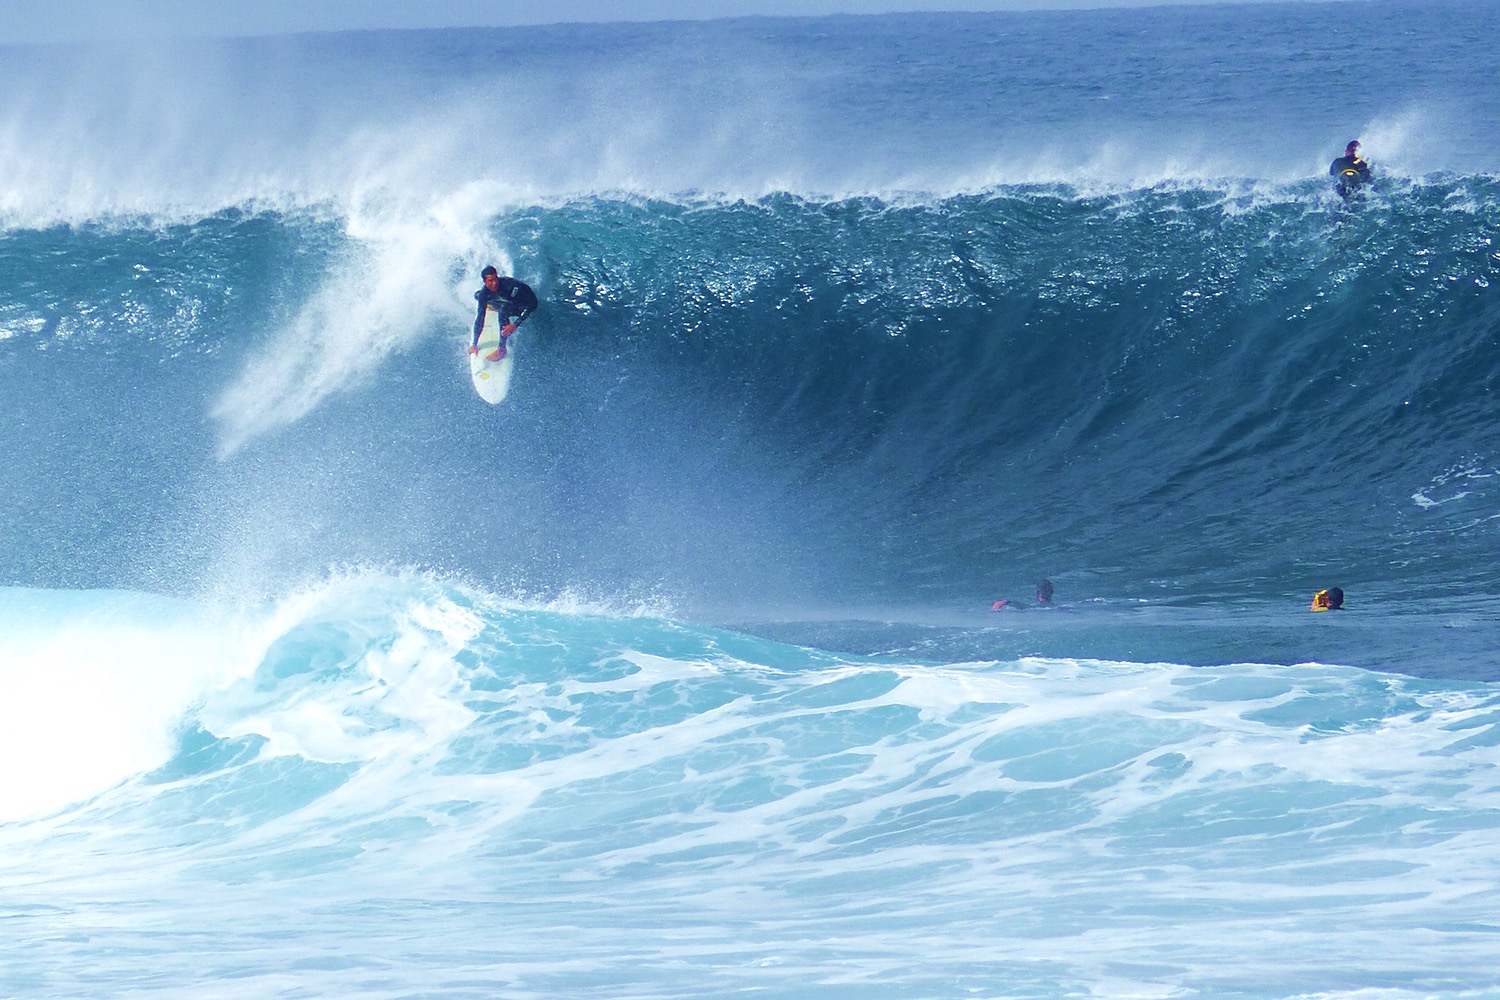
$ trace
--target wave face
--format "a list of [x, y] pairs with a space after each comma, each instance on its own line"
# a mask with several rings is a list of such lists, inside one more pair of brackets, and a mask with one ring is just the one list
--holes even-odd
[[[0, 992], [14, 995], [300, 991], [322, 995], [688, 996], [759, 990], [780, 996], [1479, 994], [1494, 990], [1495, 750], [1497, 470], [1492, 428], [1500, 358], [1500, 86], [1493, 86], [1500, 9], [1373, 3], [1162, 8], [1114, 12], [818, 18], [329, 35], [108, 49], [6, 48], [0, 165], [0, 899], [19, 956], [0, 970]], [[516, 381], [501, 407], [475, 398], [463, 354], [484, 263], [533, 283], [542, 305], [516, 336]], [[1376, 165], [1377, 185], [1352, 206], [1328, 189], [1327, 162], [1356, 134]], [[1345, 589], [1348, 611], [1309, 615], [1313, 590]], [[1024, 599], [1042, 577], [1057, 584], [1055, 608]]]
[[[499, 410], [477, 404], [462, 372], [468, 276], [444, 260], [440, 276], [361, 272], [361, 249], [334, 225], [279, 213], [233, 214], [153, 230], [90, 228], [10, 233], [6, 391], [18, 417], [8, 425], [8, 520], [24, 528], [0, 556], [3, 577], [27, 585], [270, 592], [338, 564], [421, 565], [522, 593], [662, 596], [694, 616], [784, 617], [810, 605], [853, 617], [894, 608], [958, 608], [1052, 575], [1078, 598], [1293, 601], [1332, 575], [1369, 602], [1444, 606], [1493, 592], [1495, 474], [1490, 431], [1500, 322], [1497, 185], [1486, 177], [1410, 181], [1354, 214], [1330, 206], [1320, 182], [1265, 193], [1168, 186], [1088, 197], [1064, 190], [1012, 189], [905, 205], [877, 199], [814, 201], [786, 196], [711, 206], [598, 199], [503, 212], [487, 222], [517, 272], [537, 276], [546, 304], [520, 343], [517, 391]], [[93, 273], [81, 302], [59, 296], [57, 260]]]

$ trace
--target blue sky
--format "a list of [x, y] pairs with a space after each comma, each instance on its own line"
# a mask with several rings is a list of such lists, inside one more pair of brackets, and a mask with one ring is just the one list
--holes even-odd
[[928, 10], [990, 11], [1032, 9], [1076, 9], [1151, 5], [1157, 3], [1224, 3], [1232, 0], [217, 0], [0, 0], [0, 43], [27, 43], [172, 36], [220, 36], [356, 29], [523, 25], [576, 21], [649, 20], [764, 15], [784, 16]]

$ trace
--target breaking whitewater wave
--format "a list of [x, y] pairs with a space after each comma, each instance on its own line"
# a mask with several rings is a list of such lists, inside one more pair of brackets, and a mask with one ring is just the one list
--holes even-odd
[[[1483, 887], [1495, 880], [1494, 692], [1486, 686], [1416, 680], [1324, 665], [1189, 667], [1054, 658], [944, 664], [838, 656], [645, 617], [520, 606], [417, 576], [352, 575], [241, 613], [147, 602], [130, 594], [71, 597], [4, 591], [6, 662], [54, 693], [25, 751], [45, 767], [72, 761], [74, 783], [98, 781], [97, 798], [57, 816], [18, 823], [15, 789], [7, 789], [3, 871], [13, 934], [38, 943], [7, 966], [10, 989], [92, 992], [96, 976], [171, 990], [207, 961], [247, 993], [268, 989], [298, 963], [321, 992], [397, 995], [411, 988], [584, 996], [623, 979], [628, 995], [698, 994], [705, 961], [719, 983], [833, 996], [854, 986], [883, 995], [952, 995], [1000, 979], [1011, 993], [1064, 994], [1079, 982], [1110, 983], [1116, 993], [1174, 980], [1245, 995], [1362, 982], [1413, 992], [1494, 988], [1482, 955], [1494, 938]], [[82, 620], [106, 624], [60, 661], [58, 626]], [[154, 647], [151, 700], [119, 668]], [[307, 936], [277, 932], [288, 921], [317, 920], [323, 958], [307, 958]], [[122, 725], [111, 745], [76, 738], [104, 713]], [[157, 912], [148, 944], [123, 923], [143, 902]], [[118, 686], [102, 691], [84, 675], [91, 667]]]

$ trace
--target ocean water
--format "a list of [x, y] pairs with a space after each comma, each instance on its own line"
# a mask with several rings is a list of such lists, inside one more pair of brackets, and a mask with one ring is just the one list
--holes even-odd
[[[291, 997], [1500, 997], [1500, 467], [1494, 432], [1500, 379], [1500, 7], [1439, 1], [750, 19], [3, 49], [0, 152], [0, 996]], [[495, 408], [474, 397], [464, 354], [484, 263], [532, 283], [542, 307], [520, 330], [512, 395]], [[1356, 136], [1378, 175], [1373, 191], [1347, 206], [1330, 189], [1326, 165]], [[1346, 610], [1310, 615], [1313, 591], [1342, 586]], [[1041, 578], [1057, 586], [1051, 608], [1030, 598]]]

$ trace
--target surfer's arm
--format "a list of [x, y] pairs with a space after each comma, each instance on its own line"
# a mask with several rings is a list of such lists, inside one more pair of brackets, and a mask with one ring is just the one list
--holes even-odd
[[519, 324], [525, 320], [531, 313], [531, 309], [522, 309], [521, 311], [513, 315], [506, 317], [506, 323], [501, 329], [501, 335], [507, 337], [514, 333]]
[[[534, 296], [529, 304], [523, 303], [518, 311], [510, 314], [507, 308], [508, 313], [504, 318], [504, 324], [501, 329], [501, 335], [507, 337], [515, 332], [518, 325], [531, 315], [535, 308]], [[512, 308], [517, 304], [513, 301], [507, 305]]]
[[475, 294], [478, 301], [478, 310], [474, 326], [473, 335], [471, 346], [476, 346], [483, 330], [486, 308], [486, 303], [482, 294]]

